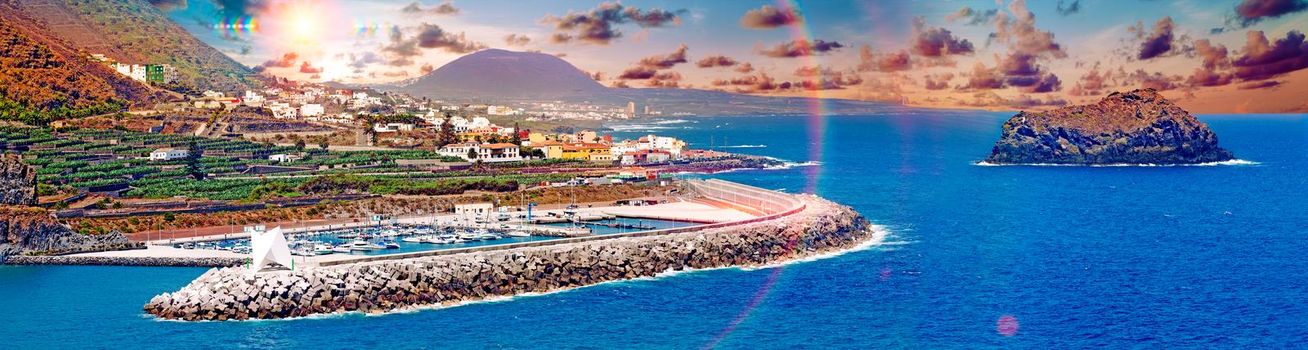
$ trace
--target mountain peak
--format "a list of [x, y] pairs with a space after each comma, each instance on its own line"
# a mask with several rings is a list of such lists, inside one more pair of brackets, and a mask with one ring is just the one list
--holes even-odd
[[571, 64], [553, 55], [535, 52], [522, 52], [497, 49], [486, 49], [459, 58], [415, 80], [399, 90], [415, 95], [436, 98], [462, 98], [549, 99], [605, 93], [605, 87]]

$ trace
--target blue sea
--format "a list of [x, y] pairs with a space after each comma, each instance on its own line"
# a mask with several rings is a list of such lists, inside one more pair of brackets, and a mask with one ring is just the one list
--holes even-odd
[[1221, 144], [1252, 165], [1183, 167], [997, 167], [973, 165], [988, 154], [1008, 113], [936, 111], [903, 111], [885, 115], [826, 117], [715, 117], [674, 119], [621, 126], [620, 138], [651, 132], [685, 138], [697, 146], [728, 146], [730, 150], [816, 165], [777, 170], [733, 172], [711, 176], [791, 192], [811, 191], [853, 207], [891, 232], [882, 245], [821, 260], [751, 270], [720, 269], [606, 284], [550, 294], [381, 316], [345, 315], [282, 321], [188, 323], [157, 321], [143, 315], [140, 308], [154, 294], [176, 290], [204, 271], [200, 269], [104, 267], [0, 267], [0, 348], [394, 348], [710, 348], [737, 349], [786, 348], [1292, 348], [1308, 345], [1308, 132], [1308, 116], [1200, 116], [1219, 136]]

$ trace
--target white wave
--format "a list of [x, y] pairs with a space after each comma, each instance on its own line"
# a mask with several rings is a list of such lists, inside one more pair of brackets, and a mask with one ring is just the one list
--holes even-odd
[[872, 224], [869, 229], [872, 230], [872, 238], [849, 249], [838, 250], [821, 254], [812, 255], [801, 258], [784, 261], [771, 264], [756, 266], [736, 267], [742, 270], [749, 271], [779, 267], [795, 264], [799, 264], [822, 260], [837, 257], [845, 254], [867, 250], [886, 244], [885, 239], [891, 232], [883, 226]]
[[780, 170], [801, 167], [820, 166], [822, 162], [814, 161], [800, 162], [796, 162], [782, 161], [782, 164], [778, 165], [765, 167], [765, 169], [774, 170]]
[[361, 311], [350, 311], [277, 319], [262, 319], [215, 321], [191, 321], [163, 319], [147, 314], [142, 315], [160, 322], [281, 322], [302, 320], [329, 319], [360, 315], [366, 317], [379, 317], [397, 314], [408, 314], [431, 310], [437, 310], [469, 305], [512, 301], [516, 299], [543, 296], [567, 292], [580, 289], [610, 284], [633, 283], [651, 281], [691, 273], [719, 270], [737, 269], [743, 271], [753, 271], [822, 260], [836, 257], [849, 253], [869, 250], [885, 244], [898, 245], [911, 243], [893, 241], [889, 242], [884, 241], [891, 233], [887, 227], [871, 224], [869, 228], [872, 232], [871, 238], [853, 247], [765, 265], [751, 266], [728, 266], [696, 269], [692, 268], [679, 270], [671, 269], [649, 276], [608, 281], [587, 285], [565, 288], [544, 292], [530, 292], [507, 296], [491, 296], [483, 299], [462, 301], [444, 304], [409, 306], [376, 313], [365, 313]]
[[694, 122], [694, 121], [683, 119], [674, 119], [672, 120], [667, 120], [655, 121], [654, 124], [666, 125], [667, 124], [675, 124], [690, 123]]
[[653, 125], [641, 124], [632, 124], [628, 125], [612, 125], [607, 127], [613, 130], [620, 132], [644, 132], [656, 130], [668, 130], [683, 129], [683, 127]]
[[1261, 164], [1260, 162], [1238, 159], [1232, 160], [1190, 164], [1163, 164], [1141, 163], [1123, 163], [1101, 164], [1070, 164], [1048, 163], [1019, 163], [1015, 164], [993, 163], [982, 161], [973, 163], [973, 165], [980, 166], [1030, 166], [1053, 167], [1191, 167], [1214, 166], [1252, 166]]

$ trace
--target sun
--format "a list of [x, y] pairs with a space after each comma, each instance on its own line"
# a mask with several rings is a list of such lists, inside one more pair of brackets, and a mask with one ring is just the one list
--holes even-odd
[[287, 8], [284, 19], [287, 26], [287, 33], [290, 39], [299, 42], [312, 42], [317, 40], [323, 33], [324, 29], [321, 22], [322, 14], [317, 11], [315, 6], [311, 6], [304, 2], [296, 2]]

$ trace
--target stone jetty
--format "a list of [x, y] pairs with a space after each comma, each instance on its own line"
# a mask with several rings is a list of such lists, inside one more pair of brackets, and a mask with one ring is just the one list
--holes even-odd
[[3, 263], [11, 265], [84, 265], [107, 266], [133, 266], [156, 267], [225, 267], [247, 265], [249, 259], [245, 258], [193, 257], [126, 257], [104, 256], [72, 256], [68, 255], [50, 256], [35, 256], [19, 255], [10, 257]]
[[316, 267], [252, 274], [239, 267], [212, 269], [178, 291], [155, 296], [143, 307], [146, 312], [163, 319], [186, 320], [223, 320], [274, 319], [347, 312], [377, 313], [418, 307], [447, 305], [532, 292], [547, 292], [613, 281], [652, 276], [669, 271], [737, 266], [760, 266], [849, 249], [878, 238], [873, 225], [852, 209], [814, 196], [798, 195], [789, 200], [795, 207], [760, 219], [693, 230], [683, 230], [657, 234], [577, 241], [563, 244]]

